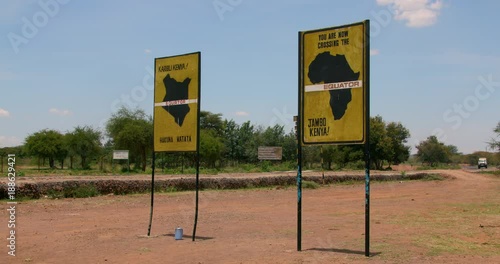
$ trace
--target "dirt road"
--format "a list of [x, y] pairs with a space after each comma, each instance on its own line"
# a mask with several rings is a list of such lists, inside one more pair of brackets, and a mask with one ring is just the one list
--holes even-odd
[[[456, 170], [452, 171], [438, 171], [454, 178], [441, 181], [414, 181], [374, 183], [371, 190], [371, 258], [364, 257], [364, 184], [326, 186], [316, 190], [309, 189], [303, 190], [303, 239], [301, 252], [296, 252], [296, 214], [297, 198], [295, 188], [282, 188], [229, 191], [205, 191], [200, 193], [200, 211], [196, 242], [191, 241], [194, 213], [194, 192], [156, 195], [152, 237], [146, 237], [149, 217], [150, 195], [108, 196], [82, 199], [36, 200], [21, 202], [16, 205], [16, 257], [9, 256], [7, 246], [0, 253], [0, 263], [500, 263], [500, 178]], [[8, 237], [7, 221], [9, 217], [5, 200], [0, 215], [0, 235]], [[179, 226], [184, 228], [184, 239], [175, 241], [174, 230]]]

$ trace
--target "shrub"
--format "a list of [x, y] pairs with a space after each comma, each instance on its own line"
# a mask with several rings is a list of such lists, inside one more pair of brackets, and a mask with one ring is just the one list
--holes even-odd
[[316, 189], [320, 187], [321, 186], [317, 183], [313, 181], [302, 181], [302, 187], [305, 189]]
[[63, 193], [65, 198], [85, 198], [97, 196], [100, 194], [94, 186], [85, 185], [81, 185], [76, 187], [64, 189]]
[[269, 172], [272, 164], [271, 163], [270, 161], [266, 160], [265, 160], [261, 162], [260, 166], [263, 172]]
[[345, 167], [345, 169], [352, 170], [361, 170], [365, 168], [365, 162], [361, 160], [358, 160], [358, 161], [346, 163], [348, 164]]

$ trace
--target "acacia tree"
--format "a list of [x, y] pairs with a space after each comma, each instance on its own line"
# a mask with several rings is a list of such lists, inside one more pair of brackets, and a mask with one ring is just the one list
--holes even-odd
[[[322, 146], [321, 153], [321, 158], [323, 159], [323, 163], [326, 164], [326, 169], [330, 170], [331, 168], [332, 162], [334, 161], [334, 157], [336, 150], [336, 146], [326, 145], [328, 146]], [[323, 164], [322, 165], [323, 167]]]
[[267, 127], [262, 133], [262, 140], [261, 144], [265, 146], [282, 146], [284, 141], [285, 135], [284, 130], [284, 126], [277, 124], [272, 127]]
[[202, 129], [200, 132], [200, 159], [206, 163], [209, 167], [215, 168], [217, 162], [221, 159], [224, 147], [224, 145], [220, 137], [219, 138], [213, 130]]
[[144, 111], [140, 109], [132, 110], [123, 107], [111, 116], [106, 125], [106, 130], [108, 135], [112, 140], [114, 147], [129, 150], [131, 158], [135, 158], [141, 161], [141, 167], [142, 171], [146, 171], [147, 157], [147, 153], [152, 150], [153, 132], [153, 122], [151, 117], [146, 115]]
[[97, 156], [101, 150], [102, 146], [101, 141], [101, 132], [88, 126], [76, 126], [72, 132], [67, 133], [65, 141], [69, 152], [74, 154], [80, 156], [81, 160], [81, 165], [82, 169], [88, 169], [89, 167], [88, 161], [89, 159]]
[[208, 111], [200, 111], [200, 129], [211, 130], [215, 133], [216, 136], [218, 136], [222, 137], [224, 134], [224, 123], [222, 119], [222, 114], [220, 113], [215, 114]]
[[394, 155], [393, 142], [387, 133], [385, 120], [383, 120], [381, 116], [371, 117], [370, 124], [370, 154], [372, 163], [375, 165], [375, 169], [379, 170], [382, 169], [384, 160], [390, 160], [393, 155]]
[[439, 142], [436, 136], [429, 136], [425, 141], [419, 142], [421, 143], [415, 147], [418, 149], [417, 156], [421, 162], [426, 162], [433, 166], [434, 166], [438, 163], [445, 163], [450, 161], [450, 147], [441, 142]]
[[67, 157], [69, 157], [69, 168], [72, 169], [73, 169], [73, 161], [76, 154], [72, 149], [71, 147], [72, 135], [69, 133], [68, 133], [64, 135], [63, 142], [64, 147], [66, 154]]
[[[370, 118], [370, 146], [371, 166], [374, 166], [378, 170], [383, 169], [384, 162], [388, 162], [390, 167], [391, 164], [398, 164], [405, 161], [409, 158], [410, 151], [410, 147], [405, 145], [405, 144], [410, 136], [410, 131], [398, 122], [394, 122], [386, 123], [381, 116], [376, 116]], [[347, 163], [363, 160], [364, 154], [363, 145], [340, 145], [338, 146], [329, 146], [324, 148], [322, 157], [328, 168], [331, 168], [332, 162], [337, 164], [337, 166], [343, 167], [347, 165]]]
[[238, 141], [241, 147], [241, 151], [239, 151], [238, 155], [238, 159], [242, 161], [249, 162], [257, 161], [257, 152], [258, 144], [256, 141], [258, 133], [253, 125], [248, 121], [242, 124], [239, 129], [238, 134]]
[[54, 161], [62, 156], [64, 151], [64, 147], [63, 136], [59, 131], [53, 130], [44, 129], [28, 136], [25, 140], [25, 148], [27, 152], [31, 155], [36, 156], [40, 158], [48, 158], [50, 167], [55, 169]]
[[490, 148], [494, 150], [496, 150], [500, 152], [500, 122], [498, 122], [496, 128], [493, 130], [496, 134], [496, 138], [491, 140], [489, 143]]
[[[231, 160], [235, 160], [239, 162], [249, 162], [255, 156], [256, 160], [257, 153], [254, 149], [257, 144], [254, 142], [256, 139], [256, 131], [253, 125], [248, 121], [240, 125], [236, 124], [233, 120], [227, 121], [227, 119], [224, 123], [224, 130], [223, 137], [220, 138], [224, 142], [225, 148], [225, 157]], [[216, 130], [212, 129], [207, 129], [213, 132], [211, 136], [216, 136]]]
[[392, 152], [390, 152], [387, 158], [389, 165], [394, 164], [396, 165], [408, 160], [410, 152], [410, 146], [403, 145], [408, 142], [407, 141], [410, 136], [409, 130], [403, 126], [400, 122], [390, 122], [386, 127], [387, 135], [391, 142]]
[[283, 149], [282, 153], [284, 162], [285, 161], [292, 161], [296, 160], [297, 154], [297, 146], [296, 135], [295, 133], [292, 129], [289, 133], [284, 136], [283, 141]]
[[240, 151], [241, 147], [239, 144], [238, 137], [239, 125], [233, 120], [225, 120], [224, 123], [224, 135], [223, 139], [226, 151], [224, 157], [231, 161], [236, 161], [238, 158]]

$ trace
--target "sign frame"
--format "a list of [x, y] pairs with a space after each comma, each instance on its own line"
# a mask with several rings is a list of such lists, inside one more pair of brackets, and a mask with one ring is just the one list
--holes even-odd
[[[365, 256], [370, 257], [370, 53], [370, 20], [345, 25], [308, 31], [298, 32], [298, 61], [299, 65], [298, 70], [298, 94], [297, 139], [297, 251], [302, 251], [302, 148], [306, 145], [331, 144], [341, 145], [344, 144], [364, 144], [365, 174], [365, 230], [364, 234], [365, 238]], [[305, 89], [304, 76], [304, 34], [311, 32], [319, 32], [328, 30], [344, 28], [359, 25], [363, 25], [363, 40], [362, 44], [363, 48], [363, 83], [364, 95], [363, 93], [364, 120], [362, 120], [363, 128], [363, 139], [358, 141], [342, 141], [338, 142], [334, 141], [318, 142], [304, 142], [304, 98]], [[352, 68], [347, 72], [352, 78]], [[348, 64], [344, 55], [340, 54], [344, 56], [343, 60]], [[334, 110], [332, 109], [332, 115]]]
[[[199, 148], [199, 132], [201, 101], [201, 52], [195, 52], [171, 56], [155, 58], [154, 87], [153, 104], [154, 102], [153, 115], [153, 152], [164, 152], [168, 153], [189, 152], [197, 152]], [[157, 137], [161, 136], [157, 130], [158, 121], [156, 111], [157, 104], [162, 103], [156, 101], [157, 89], [157, 83], [158, 65], [160, 60], [174, 60], [179, 59], [182, 57], [187, 57], [189, 56], [196, 56], [197, 63], [196, 68], [196, 76], [197, 82], [194, 84], [198, 87], [195, 89], [197, 92], [197, 98], [185, 100], [187, 104], [192, 103], [191, 100], [196, 100], [196, 119], [195, 123], [196, 127], [191, 133], [193, 135], [197, 137], [191, 142], [190, 147], [169, 149], [168, 147], [162, 148], [156, 144], [160, 141]], [[194, 75], [187, 75], [189, 79], [189, 77], [194, 77]]]
[[[159, 58], [155, 58], [154, 86], [153, 111], [153, 141], [152, 162], [151, 185], [151, 199], [149, 223], [147, 235], [149, 238], [151, 231], [153, 216], [155, 181], [155, 166], [156, 152], [172, 153], [187, 152], [194, 152], [196, 155], [196, 168], [195, 191], [195, 212], [193, 232], [191, 241], [195, 241], [198, 218], [199, 206], [199, 191], [200, 151], [200, 126], [201, 92], [201, 51], [183, 54]], [[170, 149], [166, 148], [157, 148], [156, 141], [157, 131], [156, 107], [175, 106], [192, 103], [196, 103], [196, 118], [194, 122], [195, 128], [192, 134], [196, 136], [194, 143], [189, 145], [191, 147]], [[170, 101], [157, 101], [157, 74], [159, 70], [158, 65], [158, 60], [174, 60], [181, 57], [187, 57], [194, 56], [197, 61], [195, 70], [196, 74], [190, 75], [186, 74], [182, 83], [171, 77], [166, 81], [171, 82], [177, 82], [180, 87], [188, 86], [187, 98], [174, 98]], [[189, 85], [194, 77], [196, 77], [197, 93], [197, 98], [189, 98]], [[166, 65], [164, 71], [178, 70], [187, 69], [189, 65], [178, 63], [176, 64]], [[174, 122], [181, 127], [185, 117], [190, 113], [191, 109], [186, 112], [184, 108], [181, 113], [185, 111], [185, 115], [181, 118], [169, 112], [174, 118]], [[177, 94], [173, 97], [184, 97], [184, 94], [179, 95]], [[168, 72], [163, 81], [169, 76]], [[190, 144], [194, 141], [190, 138]]]
[[[301, 145], [313, 145], [332, 144], [339, 145], [364, 144], [367, 139], [367, 119], [369, 119], [368, 109], [369, 93], [369, 45], [367, 41], [369, 37], [369, 23], [366, 21], [359, 22], [345, 25], [331, 27], [299, 32], [299, 116], [299, 126], [302, 132], [299, 140]], [[305, 40], [306, 36], [310, 34], [317, 34], [321, 32], [326, 32], [350, 28], [362, 26], [362, 36], [363, 36], [361, 48], [362, 58], [362, 70], [363, 74], [359, 76], [362, 82], [362, 118], [361, 122], [362, 130], [362, 137], [355, 140], [323, 140], [311, 141], [306, 138], [306, 124], [305, 120], [307, 115], [305, 112], [305, 99], [306, 95], [305, 86], [305, 72], [306, 68], [305, 63], [305, 53], [306, 49]], [[322, 50], [325, 51], [332, 51], [332, 48]], [[350, 131], [345, 131], [344, 134], [348, 133]], [[336, 127], [332, 127], [333, 131]], [[352, 45], [359, 45], [355, 43]]]

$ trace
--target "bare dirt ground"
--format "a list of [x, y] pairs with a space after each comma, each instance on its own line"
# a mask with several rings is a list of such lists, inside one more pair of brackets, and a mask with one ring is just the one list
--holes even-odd
[[[194, 217], [194, 192], [156, 194], [153, 224], [150, 237], [146, 237], [148, 227], [150, 195], [108, 196], [81, 199], [35, 200], [21, 202], [16, 205], [16, 257], [7, 255], [8, 247], [1, 246], [0, 263], [500, 263], [500, 178], [457, 170], [440, 172], [453, 177], [442, 181], [414, 181], [373, 183], [371, 187], [371, 257], [364, 257], [364, 187], [362, 183], [351, 185], [334, 185], [303, 190], [302, 252], [297, 252], [296, 228], [297, 216], [297, 194], [295, 188], [283, 188], [225, 191], [204, 191], [200, 193], [200, 209], [196, 242], [191, 241]], [[0, 233], [6, 246], [8, 213], [7, 202], [2, 201], [0, 217]], [[174, 240], [174, 230], [179, 226], [184, 228], [184, 240]]]

